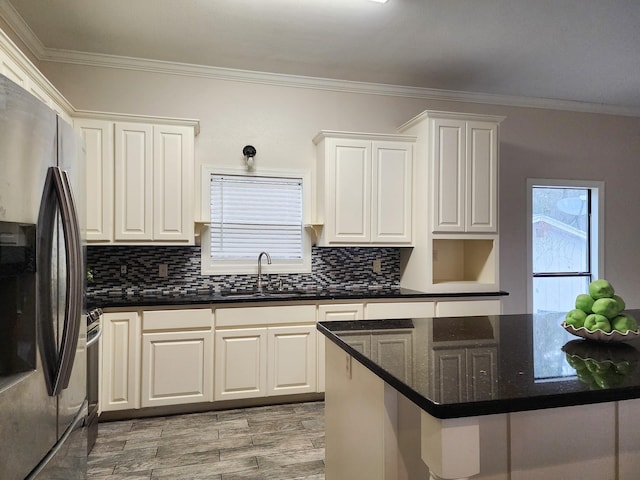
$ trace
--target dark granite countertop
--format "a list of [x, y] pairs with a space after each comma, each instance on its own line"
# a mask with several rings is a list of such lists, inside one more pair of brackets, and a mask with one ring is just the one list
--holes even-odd
[[218, 304], [251, 303], [275, 301], [281, 302], [361, 299], [388, 299], [485, 297], [505, 296], [509, 294], [503, 291], [491, 292], [451, 293], [426, 293], [402, 288], [392, 289], [385, 288], [363, 289], [338, 288], [317, 290], [308, 289], [302, 290], [277, 290], [260, 293], [245, 290], [241, 291], [170, 293], [164, 292], [145, 292], [129, 295], [119, 292], [109, 295], [87, 295], [87, 307], [113, 308], [118, 307], [168, 306]]
[[[560, 326], [565, 314], [555, 313], [542, 315], [504, 315], [452, 318], [319, 322], [318, 330], [374, 373], [431, 415], [438, 418], [453, 418], [587, 404], [640, 398], [640, 340], [621, 343], [594, 343], [571, 335]], [[631, 314], [640, 319], [640, 310], [630, 310]]]

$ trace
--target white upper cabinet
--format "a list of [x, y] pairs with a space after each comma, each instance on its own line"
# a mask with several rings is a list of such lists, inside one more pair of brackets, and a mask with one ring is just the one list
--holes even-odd
[[498, 124], [494, 122], [468, 121], [466, 125], [466, 169], [465, 173], [466, 181], [466, 208], [465, 223], [466, 231], [481, 232], [497, 232], [498, 157]]
[[78, 119], [75, 123], [76, 128], [80, 133], [85, 143], [87, 183], [87, 204], [86, 235], [88, 241], [101, 241], [106, 242], [112, 239], [113, 233], [113, 188], [114, 182], [113, 127], [111, 122], [101, 120], [85, 119]]
[[414, 210], [416, 232], [410, 256], [401, 252], [403, 267], [401, 286], [421, 291], [454, 293], [473, 292], [493, 292], [499, 290], [499, 239], [498, 202], [499, 126], [505, 117], [453, 112], [425, 111], [400, 127], [399, 132], [416, 136]]
[[142, 124], [115, 123], [115, 240], [151, 241], [153, 237], [153, 137], [152, 125]]
[[498, 121], [472, 121], [456, 118], [435, 118], [431, 119], [433, 196], [432, 231], [437, 232], [497, 232]]
[[409, 245], [412, 239], [412, 197], [413, 137], [403, 136], [386, 136], [332, 132], [322, 132], [313, 139], [317, 146], [316, 185], [316, 220], [324, 225], [318, 240], [318, 245]]
[[193, 172], [194, 166], [194, 126], [154, 124], [150, 118], [150, 123], [123, 122], [106, 119], [80, 118], [73, 122], [84, 138], [86, 146], [88, 199], [87, 240], [93, 243], [144, 244], [194, 244]]
[[189, 241], [193, 236], [194, 207], [193, 202], [194, 181], [193, 177], [194, 161], [194, 133], [192, 128], [165, 125], [153, 127], [153, 236], [154, 240], [169, 241]]
[[396, 243], [407, 244], [412, 242], [412, 183], [413, 149], [411, 144], [393, 141], [379, 142], [373, 141], [372, 146], [372, 164], [371, 227], [371, 240], [375, 243]]

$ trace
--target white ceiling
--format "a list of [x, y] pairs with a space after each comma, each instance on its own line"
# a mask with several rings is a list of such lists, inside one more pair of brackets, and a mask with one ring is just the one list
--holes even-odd
[[1, 12], [13, 11], [11, 24], [21, 23], [20, 16], [31, 30], [17, 29], [38, 56], [63, 62], [68, 50], [225, 68], [465, 92], [589, 103], [617, 107], [640, 114], [640, 0], [390, 0], [385, 5], [365, 0], [0, 0]]

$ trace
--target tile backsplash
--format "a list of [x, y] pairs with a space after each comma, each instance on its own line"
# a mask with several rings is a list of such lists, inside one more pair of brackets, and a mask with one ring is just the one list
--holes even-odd
[[[151, 246], [87, 246], [87, 266], [91, 278], [87, 284], [87, 293], [94, 298], [106, 297], [110, 298], [155, 295], [175, 296], [212, 293], [223, 290], [248, 288], [255, 285], [256, 275], [201, 275], [200, 270], [201, 253], [200, 246], [179, 247]], [[315, 289], [342, 288], [364, 289], [371, 288], [399, 288], [400, 276], [400, 252], [398, 248], [382, 247], [356, 247], [324, 248], [312, 247], [312, 272], [308, 274], [264, 274], [263, 281], [277, 286], [281, 282], [284, 289], [311, 288]], [[159, 277], [159, 264], [168, 264], [168, 277]], [[381, 273], [373, 273], [373, 260], [381, 260]], [[122, 273], [122, 267], [126, 267], [126, 273]]]

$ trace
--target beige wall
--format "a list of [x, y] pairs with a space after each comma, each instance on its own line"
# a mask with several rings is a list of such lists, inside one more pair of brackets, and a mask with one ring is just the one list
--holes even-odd
[[389, 133], [423, 110], [429, 109], [506, 115], [501, 127], [500, 201], [501, 287], [511, 293], [505, 300], [505, 313], [518, 313], [526, 310], [526, 178], [556, 178], [604, 181], [606, 185], [605, 210], [605, 273], [631, 308], [640, 308], [640, 256], [637, 251], [640, 234], [640, 187], [640, 118], [428, 100], [402, 97], [335, 92], [125, 70], [43, 62], [40, 69], [77, 109], [200, 119], [202, 131], [196, 141], [196, 160], [198, 164], [208, 163], [229, 166], [242, 165], [242, 146], [252, 143], [257, 149], [256, 164], [265, 168], [312, 168], [314, 155], [312, 137], [322, 129]]

